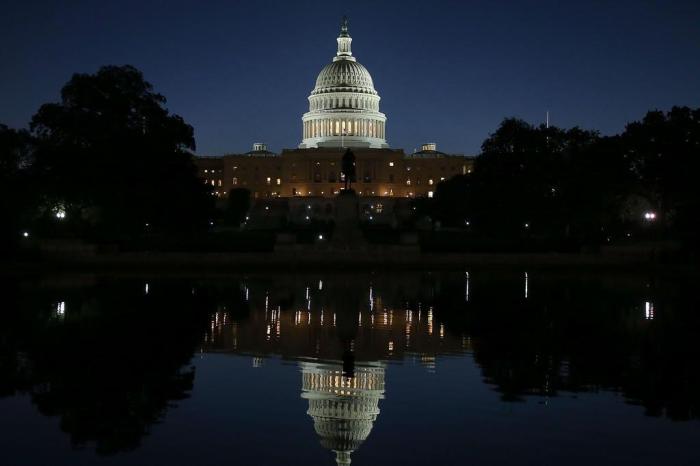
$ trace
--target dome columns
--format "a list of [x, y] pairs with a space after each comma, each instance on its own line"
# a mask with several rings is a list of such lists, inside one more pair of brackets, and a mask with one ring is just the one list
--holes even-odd
[[304, 124], [304, 143], [310, 145], [306, 147], [364, 147], [368, 148], [377, 147], [386, 147], [384, 142], [386, 119], [377, 117], [371, 119], [364, 116], [348, 116], [338, 115], [320, 116], [306, 114]]

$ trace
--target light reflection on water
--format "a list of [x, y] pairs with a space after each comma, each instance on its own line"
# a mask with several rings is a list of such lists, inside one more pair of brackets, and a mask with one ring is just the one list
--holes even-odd
[[[229, 396], [244, 396], [249, 402], [226, 415], [232, 420], [250, 415], [260, 403], [284, 408], [260, 381], [276, 380], [274, 393], [301, 394], [314, 429], [300, 416], [284, 422], [301, 436], [313, 433], [340, 465], [370, 455], [387, 463], [398, 459], [381, 423], [392, 422], [394, 436], [412, 436], [401, 425], [416, 412], [425, 417], [421, 437], [426, 450], [464, 431], [473, 414], [455, 409], [425, 412], [424, 406], [448, 402], [457, 407], [481, 397], [486, 406], [503, 406], [509, 412], [522, 412], [521, 403], [572, 408], [562, 419], [574, 437], [590, 434], [583, 411], [613, 400], [600, 423], [618, 424], [620, 446], [629, 441], [627, 433], [643, 427], [648, 437], [663, 437], [678, 461], [699, 457], [684, 441], [698, 431], [698, 399], [700, 395], [697, 300], [692, 293], [692, 279], [647, 281], [649, 277], [469, 270], [464, 272], [304, 276], [253, 276], [210, 279], [112, 279], [92, 277], [74, 282], [17, 282], [0, 337], [0, 407], [28, 397], [37, 408], [25, 422], [32, 427], [43, 415], [62, 419], [54, 433], [117, 463], [147, 454], [150, 437], [169, 430], [170, 417], [200, 418]], [[499, 448], [515, 447], [523, 428], [516, 423], [505, 426], [489, 441]], [[268, 438], [270, 426], [284, 423], [272, 416], [244, 431], [251, 440]], [[542, 450], [554, 458], [565, 441], [558, 445], [526, 447], [520, 458], [542, 462]], [[9, 444], [1, 445], [19, 465], [37, 463], [34, 453]], [[247, 374], [238, 386], [212, 382], [211, 363], [215, 373]], [[52, 457], [55, 464], [79, 464], [78, 454], [65, 451]], [[668, 449], [646, 451], [640, 462], [668, 460]], [[554, 435], [539, 417], [527, 428], [540, 435]], [[301, 442], [286, 453], [298, 459], [314, 454]], [[204, 445], [222, 433], [202, 426], [197, 434]], [[461, 464], [461, 456], [431, 451], [443, 464]], [[484, 427], [499, 422], [500, 410], [481, 414]], [[424, 402], [406, 404], [405, 393], [414, 389], [422, 394]], [[293, 362], [301, 376], [285, 378], [287, 362]], [[480, 372], [477, 378], [463, 374], [467, 362]], [[418, 454], [404, 456], [402, 462], [420, 464]], [[274, 464], [273, 458], [257, 457], [256, 464]], [[600, 462], [605, 462], [605, 453], [590, 446]], [[182, 442], [181, 434], [170, 433], [170, 443]], [[495, 454], [489, 462], [503, 464], [509, 462]], [[157, 449], [149, 455], [158, 459], [167, 454]], [[200, 392], [210, 393], [205, 403], [196, 396]], [[379, 445], [371, 440], [378, 434], [385, 440]], [[0, 422], [0, 434], [12, 426]], [[239, 363], [257, 371], [251, 375]], [[171, 464], [188, 464], [176, 457]], [[449, 420], [450, 430], [440, 427]]]

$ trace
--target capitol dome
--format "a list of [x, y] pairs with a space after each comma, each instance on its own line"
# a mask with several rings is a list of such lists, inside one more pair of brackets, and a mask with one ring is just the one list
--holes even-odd
[[371, 76], [365, 67], [361, 64], [355, 61], [347, 60], [339, 60], [326, 65], [319, 74], [312, 95], [316, 95], [331, 92], [357, 92], [378, 95], [374, 88]]
[[337, 42], [338, 49], [333, 61], [324, 67], [317, 77], [316, 84], [309, 97], [309, 111], [303, 115], [303, 138], [300, 148], [334, 147], [353, 147], [384, 148], [388, 147], [385, 134], [386, 116], [378, 110], [380, 98], [375, 89], [371, 75], [365, 67], [357, 62], [351, 51], [352, 38], [349, 36], [347, 19], [344, 19]]
[[351, 453], [359, 448], [369, 435], [380, 411], [378, 403], [384, 396], [384, 366], [379, 363], [369, 363], [356, 367], [353, 377], [345, 377], [342, 364], [326, 363], [301, 362], [302, 378], [302, 398], [308, 399], [309, 407], [307, 413], [313, 420], [315, 430], [323, 447], [335, 452], [337, 466], [348, 466], [351, 462]]

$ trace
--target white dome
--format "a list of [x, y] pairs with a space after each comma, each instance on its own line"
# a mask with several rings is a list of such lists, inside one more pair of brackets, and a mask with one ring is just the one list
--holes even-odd
[[344, 19], [338, 39], [338, 51], [332, 62], [326, 65], [318, 75], [315, 86], [309, 97], [309, 111], [303, 115], [303, 139], [300, 148], [334, 147], [350, 147], [383, 148], [388, 147], [385, 134], [386, 116], [378, 110], [380, 98], [375, 89], [371, 75], [363, 65], [357, 62], [351, 51], [352, 38], [348, 35], [347, 20]]
[[316, 83], [315, 88], [310, 95], [315, 95], [330, 92], [357, 92], [376, 95], [371, 75], [363, 65], [355, 61], [347, 60], [339, 60], [326, 65], [319, 74]]

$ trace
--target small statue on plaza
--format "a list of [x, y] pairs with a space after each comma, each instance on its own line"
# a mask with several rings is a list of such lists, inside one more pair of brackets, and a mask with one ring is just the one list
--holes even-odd
[[355, 156], [353, 152], [348, 148], [342, 158], [342, 168], [341, 170], [343, 175], [345, 186], [345, 190], [347, 191], [351, 189], [352, 182], [356, 182], [356, 169]]

